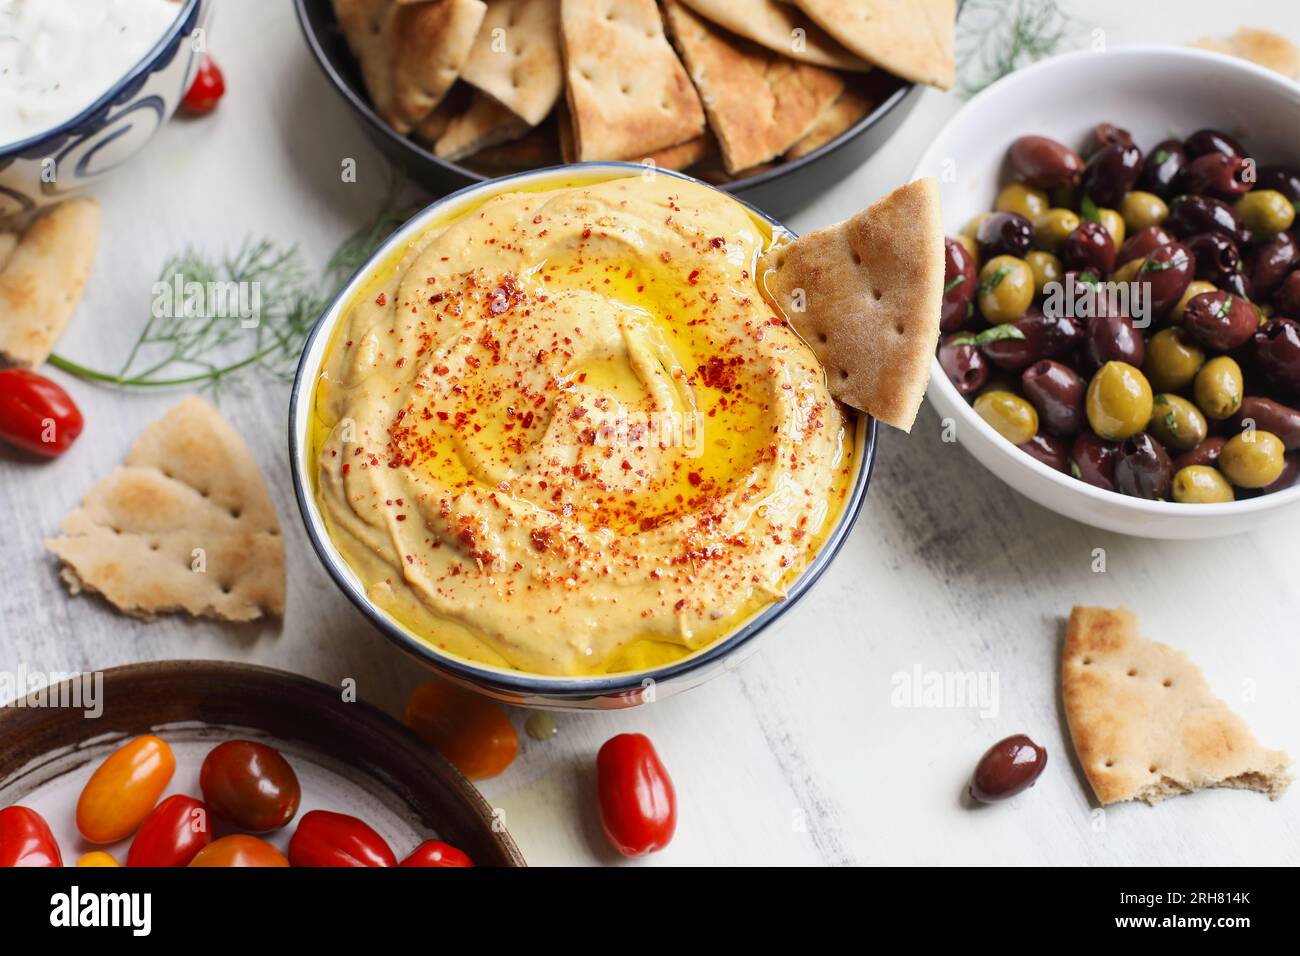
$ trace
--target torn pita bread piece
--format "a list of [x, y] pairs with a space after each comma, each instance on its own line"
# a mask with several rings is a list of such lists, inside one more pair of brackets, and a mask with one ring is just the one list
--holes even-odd
[[245, 443], [214, 407], [198, 397], [188, 397], [147, 428], [132, 447], [123, 464], [91, 488], [80, 506], [64, 519], [61, 536], [46, 541], [47, 548], [63, 559], [62, 575], [74, 595], [84, 590], [100, 593], [121, 611], [148, 620], [161, 613], [181, 611], [231, 621], [250, 621], [266, 614], [282, 615], [285, 589], [284, 549], [277, 517], [261, 473]]
[[944, 237], [937, 180], [925, 178], [901, 187], [844, 222], [806, 234], [767, 253], [764, 264], [767, 294], [826, 368], [828, 388], [835, 397], [885, 423], [909, 432], [924, 395], [937, 342], [945, 270]]
[[734, 36], [673, 0], [667, 0], [665, 7], [666, 20], [691, 77], [700, 93], [709, 122], [719, 144], [726, 169], [732, 173], [761, 164], [779, 155], [806, 134], [845, 88], [840, 74], [809, 64], [801, 63]]
[[561, 162], [556, 129], [553, 124], [548, 122], [542, 127], [536, 128], [520, 138], [484, 148], [467, 159], [468, 164], [494, 170], [493, 176], [501, 172], [549, 166]]
[[492, 97], [531, 126], [538, 126], [552, 110], [563, 91], [564, 75], [559, 34], [560, 0], [488, 0], [487, 12], [462, 72], [462, 79]]
[[705, 131], [705, 118], [700, 99], [673, 47], [667, 41], [656, 0], [561, 0], [561, 33], [566, 65], [567, 95], [573, 140], [573, 154], [576, 161], [635, 159], [700, 136]]
[[843, 134], [868, 115], [875, 105], [871, 97], [863, 92], [847, 86], [832, 105], [821, 114], [808, 132], [785, 151], [784, 156], [787, 161], [798, 159], [814, 151]]
[[1284, 37], [1269, 31], [1240, 26], [1229, 41], [1205, 36], [1191, 44], [1196, 47], [1243, 58], [1294, 79], [1300, 77], [1300, 49]]
[[872, 64], [904, 79], [948, 90], [952, 87], [955, 76], [955, 36], [956, 0], [794, 0], [798, 7], [843, 46]]
[[0, 364], [11, 364], [33, 369], [44, 363], [80, 304], [94, 261], [100, 229], [100, 207], [94, 199], [72, 199], [61, 204], [32, 222], [13, 245], [0, 270]]
[[654, 152], [639, 161], [662, 168], [673, 170], [685, 170], [708, 158], [717, 156], [718, 151], [716, 142], [712, 136], [707, 133], [683, 143]]
[[792, 4], [778, 0], [683, 0], [694, 11], [729, 31], [785, 56], [823, 67], [857, 71], [869, 70], [869, 64], [843, 47]]
[[492, 98], [479, 92], [466, 112], [452, 118], [435, 144], [434, 152], [441, 158], [451, 161], [458, 161], [484, 148], [517, 139], [525, 134], [530, 128], [529, 124]]
[[1077, 756], [1101, 805], [1137, 799], [1153, 805], [1168, 797], [1214, 786], [1256, 790], [1278, 799], [1291, 781], [1286, 753], [1261, 748], [1243, 720], [1215, 697], [1198, 668], [1182, 652], [1140, 636], [1133, 612], [1091, 607], [1073, 607], [1063, 650], [1062, 682], [1065, 711]]

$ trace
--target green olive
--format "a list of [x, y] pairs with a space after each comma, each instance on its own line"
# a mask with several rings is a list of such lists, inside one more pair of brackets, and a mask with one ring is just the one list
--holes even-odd
[[1168, 448], [1180, 451], [1189, 451], [1207, 437], [1208, 427], [1205, 417], [1193, 403], [1177, 395], [1161, 393], [1154, 397], [1152, 414], [1147, 430]]
[[1205, 352], [1187, 337], [1180, 328], [1170, 327], [1158, 332], [1147, 341], [1143, 370], [1153, 389], [1162, 392], [1186, 392], [1191, 386], [1197, 373], [1206, 360]]
[[1080, 219], [1077, 213], [1069, 209], [1061, 208], [1052, 208], [1033, 219], [1035, 245], [1053, 252], [1057, 250], [1065, 240], [1080, 225]]
[[962, 235], [968, 236], [972, 238], [976, 237], [980, 226], [986, 218], [992, 214], [991, 210], [978, 214], [969, 221], [961, 231]]
[[1146, 259], [1140, 257], [1131, 260], [1118, 268], [1110, 275], [1109, 281], [1116, 283], [1125, 283], [1134, 281], [1138, 273], [1145, 263]]
[[1127, 363], [1109, 360], [1092, 378], [1086, 394], [1086, 413], [1093, 431], [1105, 439], [1115, 441], [1127, 438], [1143, 430], [1151, 419], [1153, 400], [1151, 386], [1140, 371]]
[[1197, 504], [1230, 502], [1234, 500], [1235, 496], [1231, 486], [1220, 471], [1213, 467], [1204, 465], [1192, 465], [1180, 469], [1172, 478], [1172, 496], [1176, 502]]
[[1158, 195], [1136, 189], [1125, 194], [1120, 203], [1120, 212], [1129, 232], [1134, 233], [1144, 228], [1162, 224], [1168, 216], [1169, 210], [1167, 205]]
[[989, 260], [979, 272], [978, 299], [981, 312], [986, 320], [994, 325], [1015, 321], [1023, 315], [1033, 300], [1035, 285], [1033, 272], [1024, 260], [1008, 255], [999, 255]]
[[974, 409], [982, 418], [1012, 444], [1020, 445], [1030, 441], [1038, 431], [1038, 417], [1034, 406], [1020, 396], [1006, 390], [993, 390], [979, 395], [974, 404]]
[[1217, 287], [1208, 281], [1198, 280], [1193, 280], [1188, 286], [1183, 295], [1171, 310], [1171, 320], [1176, 323], [1182, 323], [1186, 307], [1192, 298], [1204, 293], [1216, 291]]
[[1115, 249], [1118, 250], [1125, 240], [1125, 223], [1120, 213], [1114, 209], [1102, 207], [1096, 211], [1100, 222], [1111, 235]]
[[963, 246], [970, 255], [974, 263], [978, 264], [979, 260], [979, 253], [978, 244], [974, 237], [963, 233], [955, 237], [955, 241], [959, 244]]
[[1226, 442], [1221, 451], [1217, 464], [1228, 480], [1238, 487], [1251, 489], [1267, 487], [1279, 478], [1285, 466], [1283, 442], [1275, 435], [1266, 431], [1256, 429], [1235, 435]]
[[1289, 229], [1295, 220], [1296, 210], [1290, 200], [1279, 191], [1264, 189], [1250, 192], [1241, 197], [1236, 204], [1236, 210], [1254, 235], [1258, 237], [1266, 237]]
[[1036, 294], [1042, 294], [1044, 287], [1047, 283], [1059, 281], [1063, 273], [1063, 266], [1061, 260], [1055, 255], [1050, 252], [1039, 250], [1033, 250], [1026, 255], [1025, 260], [1033, 275]]
[[1023, 183], [1013, 183], [1003, 188], [998, 194], [994, 206], [996, 211], [1016, 213], [1026, 218], [1032, 223], [1037, 216], [1049, 208], [1048, 196], [1044, 191]]
[[1193, 385], [1193, 395], [1196, 403], [1208, 418], [1216, 420], [1227, 419], [1236, 413], [1240, 407], [1244, 392], [1243, 373], [1237, 362], [1229, 356], [1218, 356], [1205, 363], [1196, 374]]

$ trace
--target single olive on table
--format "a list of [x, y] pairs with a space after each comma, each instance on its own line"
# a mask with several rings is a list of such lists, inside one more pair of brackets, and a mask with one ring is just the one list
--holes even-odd
[[1043, 465], [1105, 490], [1137, 497], [1195, 504], [1228, 502], [1290, 488], [1300, 472], [1300, 166], [1259, 162], [1233, 135], [1210, 127], [1161, 141], [1146, 154], [1128, 131], [1113, 123], [1098, 123], [1078, 148], [1032, 133], [1013, 140], [1007, 154], [1011, 179], [1001, 185], [992, 207], [948, 241], [939, 362], [949, 380], [993, 430]]
[[1045, 768], [1047, 761], [1047, 751], [1022, 734], [1008, 737], [991, 746], [978, 762], [970, 783], [968, 792], [973, 799], [982, 803], [993, 803], [1008, 799], [1033, 786]]

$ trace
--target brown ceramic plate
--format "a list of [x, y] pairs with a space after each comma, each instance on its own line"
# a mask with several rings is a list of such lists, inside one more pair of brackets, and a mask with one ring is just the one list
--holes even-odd
[[[390, 716], [364, 702], [343, 703], [341, 690], [300, 676], [246, 664], [203, 661], [171, 661], [131, 665], [102, 671], [101, 716], [87, 718], [84, 706], [0, 707], [0, 807], [23, 803], [46, 816], [69, 865], [90, 848], [76, 833], [73, 817], [77, 795], [95, 766], [127, 738], [155, 732], [172, 746], [178, 766], [168, 791], [200, 795], [196, 781], [203, 754], [219, 742], [234, 738], [258, 739], [276, 746], [294, 767], [304, 792], [300, 814], [314, 808], [357, 814], [388, 839], [399, 859], [424, 839], [439, 838], [465, 851], [478, 865], [523, 866], [522, 854], [479, 792], [440, 755]], [[283, 850], [295, 824], [291, 824], [268, 838]], [[129, 841], [107, 849], [123, 863]]]

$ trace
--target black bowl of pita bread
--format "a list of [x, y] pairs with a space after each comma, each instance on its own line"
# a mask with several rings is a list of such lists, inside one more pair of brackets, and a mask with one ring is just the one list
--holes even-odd
[[849, 173], [889, 138], [912, 108], [923, 84], [946, 89], [953, 83], [954, 0], [596, 0], [294, 0], [302, 29], [315, 58], [383, 153], [427, 188], [439, 194], [504, 175], [565, 162], [628, 161], [687, 172], [778, 216], [789, 213]]

